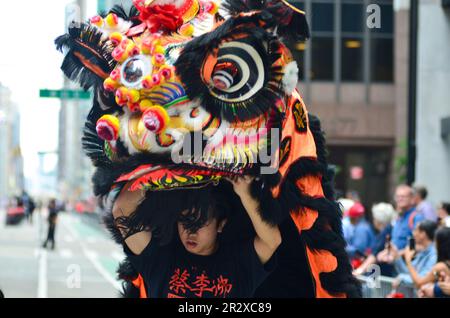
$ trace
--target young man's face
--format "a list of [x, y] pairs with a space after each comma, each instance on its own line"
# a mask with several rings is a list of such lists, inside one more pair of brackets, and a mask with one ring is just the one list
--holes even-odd
[[211, 219], [213, 220], [208, 221], [206, 225], [201, 228], [195, 233], [189, 233], [184, 227], [182, 223], [178, 222], [178, 230], [180, 239], [183, 245], [187, 251], [193, 254], [203, 256], [207, 256], [211, 255], [216, 251], [217, 247], [217, 237], [219, 233], [221, 233], [227, 221], [223, 221], [219, 223], [216, 219]]

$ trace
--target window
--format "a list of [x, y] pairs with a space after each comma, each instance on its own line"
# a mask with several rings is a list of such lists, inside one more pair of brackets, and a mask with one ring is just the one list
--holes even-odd
[[342, 62], [342, 80], [347, 81], [363, 81], [363, 53], [364, 55], [363, 47], [363, 43], [362, 38], [342, 38]]
[[386, 39], [380, 38], [373, 38], [371, 41], [371, 80], [374, 82], [389, 82], [393, 81], [394, 58], [393, 53], [394, 50], [393, 45], [393, 38], [387, 38]]
[[[369, 16], [366, 6], [359, 0], [341, 0], [340, 5], [331, 0], [301, 0], [290, 2], [307, 12], [311, 28], [311, 39], [305, 44], [300, 42], [293, 53], [299, 64], [300, 72], [300, 79], [305, 79], [305, 74], [310, 74], [310, 79], [314, 81], [362, 82], [366, 79], [373, 83], [382, 82], [392, 82], [394, 78], [394, 12], [392, 0], [371, 0], [369, 4], [376, 4], [380, 7], [381, 27], [377, 29], [367, 29], [366, 21]], [[339, 74], [335, 74], [336, 62], [341, 63], [340, 67], [336, 68]], [[340, 18], [340, 25], [336, 24], [337, 13]], [[336, 45], [340, 45], [340, 50], [336, 51]], [[306, 69], [307, 64], [311, 69]]]
[[312, 39], [312, 65], [311, 76], [312, 80], [333, 80], [334, 76], [334, 39], [330, 37], [316, 37]]
[[318, 3], [314, 2], [312, 3], [311, 22], [312, 35], [311, 44], [312, 62], [311, 60], [311, 79], [321, 81], [333, 81], [334, 77], [334, 47], [335, 43], [334, 38], [334, 26], [335, 22], [334, 15], [334, 3], [331, 1], [323, 1]]
[[371, 29], [372, 33], [385, 34], [392, 34], [394, 30], [394, 16], [393, 5], [391, 4], [378, 4], [381, 10], [381, 28], [377, 28]]
[[379, 29], [375, 28], [371, 30], [370, 39], [370, 47], [371, 73], [370, 77], [372, 82], [392, 82], [394, 78], [394, 41], [393, 37], [394, 27], [394, 16], [393, 5], [388, 3], [387, 1], [376, 1], [375, 3], [379, 5], [381, 10], [381, 25]]
[[342, 27], [341, 25], [342, 32], [355, 32], [362, 33], [364, 30], [364, 6], [360, 4], [351, 4], [343, 3], [342, 6], [341, 15]]
[[[298, 43], [297, 43], [292, 51], [295, 60], [297, 61], [299, 69], [299, 79], [304, 81], [305, 77], [305, 73], [306, 69], [305, 64], [305, 52], [307, 48], [308, 44], [308, 42], [300, 42]], [[292, 2], [292, 4], [301, 10], [305, 10], [305, 6], [303, 2]]]
[[306, 70], [305, 63], [305, 52], [307, 48], [308, 43], [298, 42], [295, 46], [293, 51], [292, 51], [294, 59], [296, 60], [299, 68], [299, 79], [304, 81], [305, 77], [305, 68]]
[[311, 23], [313, 32], [333, 32], [334, 28], [334, 3], [313, 3], [312, 8], [312, 19]]

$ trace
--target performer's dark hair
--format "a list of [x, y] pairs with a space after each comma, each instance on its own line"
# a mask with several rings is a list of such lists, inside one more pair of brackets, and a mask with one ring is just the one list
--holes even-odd
[[147, 192], [146, 198], [143, 202], [131, 216], [120, 221], [122, 227], [127, 229], [127, 237], [131, 236], [136, 233], [146, 230], [150, 230], [153, 236], [159, 240], [161, 244], [165, 245], [171, 241], [175, 226], [180, 221], [186, 229], [191, 232], [195, 232], [205, 225], [209, 220], [214, 219], [221, 221], [228, 218], [231, 209], [228, 203], [229, 199], [223, 189], [222, 185], [216, 186], [210, 185], [204, 188], [192, 190], [187, 189], [155, 192]]

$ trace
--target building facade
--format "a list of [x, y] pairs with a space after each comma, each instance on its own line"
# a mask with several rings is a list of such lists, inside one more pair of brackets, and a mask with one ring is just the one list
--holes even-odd
[[417, 83], [418, 88], [417, 99], [417, 149], [416, 172], [416, 183], [424, 185], [429, 189], [430, 201], [436, 204], [450, 201], [450, 83], [450, 3], [440, 0], [424, 0], [419, 2], [418, 76]]
[[305, 0], [294, 2], [296, 6], [307, 12], [313, 37], [306, 43], [298, 43], [294, 54], [299, 62], [301, 71], [299, 88], [309, 106], [309, 112], [319, 116], [326, 134], [330, 153], [329, 161], [337, 167], [336, 187], [342, 195], [351, 190], [358, 191], [363, 202], [368, 206], [375, 202], [390, 201], [392, 189], [396, 183], [403, 181], [406, 137], [407, 133], [408, 44], [409, 8], [399, 1], [384, 0]]
[[18, 108], [11, 100], [11, 93], [9, 89], [0, 84], [0, 204], [5, 202], [11, 196], [20, 194], [22, 189], [24, 189], [23, 159], [20, 144], [20, 116]]

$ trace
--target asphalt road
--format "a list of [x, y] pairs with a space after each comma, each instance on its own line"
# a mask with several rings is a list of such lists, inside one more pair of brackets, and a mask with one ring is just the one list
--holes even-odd
[[83, 221], [78, 215], [61, 213], [58, 222], [56, 233], [56, 247], [55, 251], [43, 249], [41, 246], [47, 231], [46, 216], [46, 211], [35, 213], [33, 225], [25, 222], [18, 226], [5, 226], [5, 212], [0, 210], [0, 288], [7, 298], [114, 298], [119, 297], [120, 282], [116, 280], [116, 270], [119, 263], [124, 257], [120, 247], [111, 240], [106, 232], [99, 227]]

